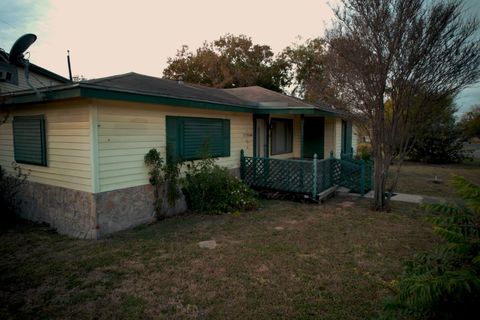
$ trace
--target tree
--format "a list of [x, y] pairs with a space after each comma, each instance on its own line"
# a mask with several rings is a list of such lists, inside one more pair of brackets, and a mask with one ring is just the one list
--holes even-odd
[[460, 124], [463, 130], [465, 135], [468, 139], [476, 137], [476, 138], [480, 138], [480, 105], [476, 105], [472, 106], [470, 111], [469, 111], [463, 115], [460, 121]]
[[[390, 163], [395, 162], [400, 166], [407, 153], [416, 132], [416, 128], [432, 115], [435, 100], [449, 95], [453, 96], [467, 85], [476, 81], [480, 74], [479, 66], [480, 62], [480, 43], [473, 38], [478, 25], [474, 20], [462, 20], [461, 6], [459, 1], [433, 2], [421, 0], [342, 0], [343, 6], [335, 9], [336, 23], [327, 33], [329, 48], [328, 64], [330, 77], [339, 90], [338, 94], [351, 118], [370, 129], [375, 164], [374, 169], [374, 210], [384, 210], [388, 208], [388, 200], [385, 193]], [[386, 115], [385, 103], [389, 99], [392, 104], [390, 117]]]
[[285, 60], [275, 58], [270, 46], [254, 44], [250, 38], [244, 35], [236, 36], [228, 34], [210, 43], [205, 43], [193, 53], [185, 44], [178, 52], [175, 57], [167, 60], [168, 65], [163, 74], [165, 78], [176, 80], [180, 74], [185, 81], [220, 88], [242, 87], [255, 85], [281, 92], [281, 88], [289, 84], [288, 66]]
[[325, 101], [332, 101], [335, 95], [335, 91], [328, 80], [325, 69], [326, 65], [327, 49], [325, 40], [321, 38], [315, 38], [313, 39], [308, 39], [303, 43], [295, 43], [291, 46], [287, 46], [280, 55], [283, 60], [285, 60], [290, 68], [291, 77], [293, 81], [293, 89], [291, 94], [310, 102]]
[[458, 110], [453, 101], [452, 97], [447, 96], [428, 109], [437, 108], [434, 113], [423, 126], [419, 126], [411, 146], [408, 153], [408, 157], [412, 160], [430, 163], [456, 163], [465, 159], [464, 150], [464, 145], [465, 139], [460, 125], [456, 123], [455, 112]]

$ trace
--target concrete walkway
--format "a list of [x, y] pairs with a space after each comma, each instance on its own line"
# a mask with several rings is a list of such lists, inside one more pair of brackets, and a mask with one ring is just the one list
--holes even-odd
[[[444, 199], [437, 197], [419, 195], [411, 194], [399, 193], [395, 193], [391, 198], [392, 201], [396, 201], [403, 202], [419, 204], [426, 203], [439, 203], [444, 202]], [[364, 197], [373, 199], [374, 195], [374, 191], [371, 191], [367, 193]]]

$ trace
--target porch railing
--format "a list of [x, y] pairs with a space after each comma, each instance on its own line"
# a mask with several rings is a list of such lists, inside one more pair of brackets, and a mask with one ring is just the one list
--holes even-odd
[[371, 179], [371, 165], [361, 160], [345, 159], [337, 159], [332, 157], [325, 159], [317, 159], [315, 155], [313, 160], [273, 159], [274, 158], [251, 157], [245, 156], [242, 149], [241, 154], [240, 169], [241, 179], [250, 186], [254, 188], [260, 188], [287, 192], [307, 194], [315, 198], [321, 192], [336, 185], [343, 186], [363, 195], [370, 189]]

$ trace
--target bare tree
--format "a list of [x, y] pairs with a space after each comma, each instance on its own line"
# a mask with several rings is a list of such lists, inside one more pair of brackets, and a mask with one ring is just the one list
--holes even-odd
[[336, 21], [334, 27], [327, 32], [327, 40], [329, 44], [329, 74], [338, 88], [341, 88], [340, 96], [353, 119], [367, 127], [370, 131], [375, 163], [374, 170], [375, 210], [384, 210], [388, 207], [387, 186], [387, 177], [389, 168], [392, 162], [397, 162], [398, 166], [397, 174], [388, 190], [393, 192], [398, 176], [400, 166], [415, 136], [416, 130], [425, 123], [425, 119], [432, 116], [435, 99], [440, 99], [448, 95], [454, 95], [467, 85], [476, 81], [480, 74], [480, 42], [474, 37], [479, 24], [474, 20], [465, 20], [460, 2], [454, 1], [393, 0], [342, 0], [343, 6], [335, 9]]

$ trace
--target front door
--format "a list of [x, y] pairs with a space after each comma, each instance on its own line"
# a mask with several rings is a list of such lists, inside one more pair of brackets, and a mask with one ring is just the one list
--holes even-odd
[[313, 158], [314, 154], [317, 154], [318, 159], [324, 159], [324, 141], [325, 119], [322, 117], [315, 117], [309, 118], [305, 117], [304, 120], [304, 150], [303, 154], [304, 158]]
[[255, 148], [256, 146], [255, 155], [257, 157], [268, 157], [268, 142], [267, 119], [263, 118], [256, 118], [255, 121], [256, 139]]

